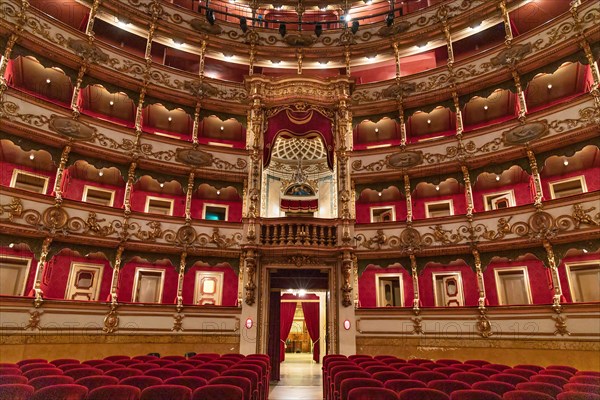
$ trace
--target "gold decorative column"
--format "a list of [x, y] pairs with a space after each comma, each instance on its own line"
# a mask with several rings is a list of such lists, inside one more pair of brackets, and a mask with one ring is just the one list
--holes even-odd
[[125, 249], [123, 243], [118, 246], [116, 254], [111, 282], [110, 302], [115, 305], [118, 301], [118, 287], [119, 277], [122, 260], [122, 256]]
[[245, 266], [246, 280], [246, 284], [244, 285], [245, 293], [245, 303], [250, 306], [254, 304], [256, 300], [256, 283], [255, 283], [257, 268], [257, 263], [255, 251], [252, 249], [248, 249], [245, 253], [243, 261]]
[[518, 117], [519, 121], [524, 122], [526, 118], [527, 110], [527, 106], [524, 92], [522, 88], [520, 77], [515, 65], [511, 65], [510, 68], [513, 78], [517, 92], [518, 99], [519, 103], [519, 115]]
[[[176, 304], [177, 313], [179, 314], [183, 308], [183, 285], [186, 266], [187, 251], [185, 249], [180, 255], [180, 259], [178, 275], [177, 293]], [[176, 330], [182, 330], [180, 329], [173, 329]], [[177, 323], [177, 317], [176, 320]]]
[[44, 272], [46, 261], [53, 238], [51, 237], [46, 237], [43, 242], [40, 254], [38, 258], [38, 262], [36, 268], [33, 292], [34, 290], [34, 304], [35, 308], [39, 308], [43, 302], [43, 292], [41, 288], [42, 279]]
[[192, 137], [192, 142], [194, 147], [198, 145], [199, 143], [199, 128], [200, 120], [201, 102], [198, 100], [196, 103], [194, 114], [193, 124]]
[[185, 207], [185, 218], [186, 224], [190, 224], [192, 219], [191, 212], [192, 196], [194, 188], [194, 183], [195, 175], [194, 170], [191, 170], [188, 176], [188, 181], [186, 190]]
[[547, 239], [543, 239], [542, 243], [547, 254], [548, 262], [548, 267], [550, 268], [552, 281], [553, 291], [553, 307], [555, 308], [560, 307], [561, 300], [563, 295], [558, 270], [556, 263], [552, 245]]
[[411, 188], [409, 176], [405, 174], [403, 177], [404, 182], [404, 186], [406, 205], [407, 210], [406, 221], [408, 225], [412, 224], [413, 220], [413, 212], [412, 201]]
[[411, 266], [411, 275], [413, 286], [413, 309], [419, 309], [420, 299], [419, 285], [418, 276], [418, 271], [416, 259], [415, 255], [412, 252], [409, 254]]
[[56, 172], [55, 182], [54, 186], [55, 200], [56, 205], [60, 205], [62, 202], [62, 180], [64, 172], [69, 156], [71, 149], [71, 143], [69, 142], [63, 149], [61, 155], [60, 162]]
[[467, 165], [461, 165], [461, 170], [463, 174], [463, 178], [465, 187], [466, 209], [466, 213], [467, 217], [472, 217], [474, 210], [474, 204], [472, 188], [469, 171]]
[[353, 305], [352, 296], [352, 292], [353, 290], [351, 278], [353, 267], [353, 254], [349, 251], [344, 251], [342, 256], [341, 265], [341, 270], [342, 284], [341, 288], [342, 296], [342, 305], [345, 307], [349, 307]]
[[534, 154], [532, 150], [528, 148], [527, 151], [527, 155], [530, 166], [533, 179], [535, 192], [534, 205], [537, 209], [541, 209], [542, 205], [543, 193], [542, 186], [536, 159]]
[[302, 48], [298, 48], [296, 51], [297, 62], [298, 64], [297, 70], [297, 74], [300, 75], [302, 74], [303, 58], [303, 52]]
[[137, 167], [137, 162], [135, 159], [130, 165], [128, 171], [128, 175], [124, 195], [124, 210], [125, 216], [129, 216], [131, 212], [131, 195], [134, 183], [135, 177], [135, 171]]
[[473, 254], [477, 280], [478, 290], [478, 307], [485, 307], [486, 301], [486, 294], [484, 281], [481, 261], [480, 254], [477, 248], [474, 245], [472, 249], [472, 254]]
[[510, 16], [506, 4], [506, 0], [500, 0], [499, 5], [501, 12], [504, 24], [505, 34], [505, 45], [510, 46], [512, 45], [513, 36], [512, 29], [510, 21]]

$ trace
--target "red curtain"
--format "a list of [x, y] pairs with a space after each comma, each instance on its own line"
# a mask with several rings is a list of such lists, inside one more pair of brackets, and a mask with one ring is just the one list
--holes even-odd
[[292, 302], [282, 301], [280, 307], [280, 362], [283, 362], [285, 359], [285, 341], [288, 337], [292, 326], [295, 312], [296, 308], [296, 302]]
[[319, 346], [320, 333], [319, 324], [320, 326], [319, 309], [319, 302], [312, 301], [310, 302], [302, 302], [302, 307], [307, 328], [309, 334], [313, 344], [313, 360], [318, 363], [320, 358], [320, 344]]

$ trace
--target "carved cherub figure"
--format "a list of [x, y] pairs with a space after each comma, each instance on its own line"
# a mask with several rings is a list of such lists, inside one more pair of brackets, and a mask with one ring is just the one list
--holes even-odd
[[578, 229], [581, 224], [593, 225], [594, 226], [600, 224], [592, 218], [594, 217], [588, 214], [597, 208], [595, 207], [591, 207], [585, 210], [581, 204], [575, 204], [573, 207], [573, 211], [572, 215], [575, 224], [575, 228]]

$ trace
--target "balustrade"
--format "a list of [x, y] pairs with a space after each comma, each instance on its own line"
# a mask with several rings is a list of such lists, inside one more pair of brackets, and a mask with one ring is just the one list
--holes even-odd
[[262, 221], [261, 234], [261, 244], [269, 246], [305, 246], [328, 247], [336, 246], [337, 242], [337, 226], [330, 220], [314, 220], [304, 221], [284, 219], [270, 219]]

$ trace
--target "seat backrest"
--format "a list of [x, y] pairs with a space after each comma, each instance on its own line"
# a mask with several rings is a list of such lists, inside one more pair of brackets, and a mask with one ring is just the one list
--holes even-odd
[[436, 368], [432, 371], [437, 372], [447, 375], [445, 376], [449, 376], [454, 373], [460, 372], [464, 372], [462, 369], [448, 366], [449, 367], [440, 367]]
[[214, 399], [223, 400], [244, 400], [244, 393], [242, 389], [238, 387], [233, 385], [223, 384], [209, 384], [211, 385], [204, 386], [197, 389], [193, 392], [192, 400], [216, 400]]
[[408, 375], [404, 373], [397, 371], [384, 371], [380, 372], [372, 373], [372, 377], [379, 380], [384, 383], [385, 382], [392, 379], [410, 379]]
[[19, 368], [3, 367], [5, 368], [0, 368], [0, 376], [7, 375], [21, 375], [23, 374], [21, 370]]
[[144, 375], [148, 376], [157, 377], [164, 380], [172, 377], [179, 376], [182, 374], [180, 370], [164, 367], [166, 368], [159, 368], [148, 370], [144, 372]]
[[419, 372], [426, 372], [430, 371], [427, 368], [421, 367], [417, 365], [408, 365], [410, 366], [405, 366], [398, 368], [398, 371], [411, 375], [412, 373]]
[[436, 362], [443, 365], [450, 366], [457, 364], [462, 364], [462, 362], [458, 360], [452, 359], [437, 359]]
[[0, 385], [11, 384], [27, 384], [28, 380], [25, 376], [19, 375], [0, 375]]
[[63, 375], [51, 375], [47, 376], [42, 376], [34, 378], [29, 380], [28, 384], [34, 387], [36, 391], [44, 387], [60, 384], [70, 384], [74, 383], [74, 379], [71, 377]]
[[587, 384], [575, 383], [568, 383], [564, 385], [563, 390], [566, 391], [573, 391], [578, 392], [593, 393], [600, 394], [600, 386]]
[[180, 372], [184, 372], [186, 371], [194, 368], [192, 365], [179, 363], [174, 363], [176, 364], [170, 364], [167, 368], [180, 370]]
[[373, 388], [374, 387], [383, 388], [383, 384], [379, 381], [375, 379], [369, 378], [350, 378], [346, 379], [341, 382], [340, 389], [340, 399], [348, 399], [350, 390], [360, 387], [369, 387]]
[[568, 380], [564, 378], [559, 376], [549, 375], [535, 375], [530, 378], [531, 383], [532, 382], [536, 382], [549, 383], [557, 386], [562, 387], [569, 382]]
[[430, 363], [433, 361], [430, 359], [419, 358], [416, 358], [412, 359], [408, 359], [407, 362], [413, 364], [418, 365], [423, 364]]
[[472, 385], [477, 382], [489, 380], [487, 376], [482, 374], [470, 372], [462, 372], [460, 373], [455, 373], [450, 375], [449, 378], [453, 380], [456, 380], [464, 382]]
[[104, 374], [104, 373], [101, 369], [95, 368], [90, 368], [81, 368], [64, 371], [64, 375], [70, 376], [71, 377], [76, 380], [77, 380], [84, 377], [91, 376], [99, 376]]
[[143, 391], [145, 388], [160, 385], [163, 383], [163, 380], [157, 377], [151, 376], [132, 376], [123, 379], [118, 383], [133, 386], [138, 388]]
[[35, 389], [32, 386], [24, 384], [4, 384], [0, 386], [0, 400], [29, 400]]
[[474, 359], [472, 360], [468, 360], [464, 361], [464, 364], [468, 364], [473, 365], [480, 367], [491, 363], [489, 361], [483, 360]]
[[151, 360], [155, 360], [159, 358], [155, 356], [145, 355], [138, 355], [140, 356], [135, 356], [131, 358], [134, 360], [139, 360], [137, 361], [147, 362]]
[[554, 397], [547, 394], [533, 391], [525, 390], [517, 390], [519, 389], [513, 391], [507, 392], [503, 395], [503, 400], [554, 400]]
[[515, 390], [515, 386], [509, 383], [504, 382], [492, 381], [483, 381], [481, 382], [477, 382], [472, 385], [473, 389], [490, 391], [495, 393], [501, 395], [509, 391]]
[[134, 364], [128, 367], [130, 368], [139, 370], [143, 372], [153, 369], [157, 369], [157, 365], [156, 364], [146, 363], [137, 363], [139, 364]]
[[87, 368], [91, 367], [89, 365], [78, 363], [72, 363], [70, 364], [63, 364], [57, 367], [64, 371], [75, 369]]
[[142, 372], [136, 369], [130, 368], [117, 368], [119, 369], [115, 369], [108, 371], [106, 371], [104, 375], [117, 377], [120, 381], [121, 380], [127, 377], [133, 376], [137, 376], [142, 375]]
[[161, 359], [166, 360], [172, 361], [176, 362], [185, 360], [186, 358], [182, 356], [176, 355], [171, 355], [169, 356], [165, 356], [161, 357]]
[[97, 365], [102, 365], [113, 364], [112, 362], [105, 360], [95, 359], [91, 359], [93, 360], [87, 360], [82, 362], [81, 364], [95, 367]]
[[427, 383], [434, 380], [446, 379], [448, 377], [445, 374], [433, 371], [419, 371], [412, 373], [410, 376], [411, 379], [419, 380], [425, 383]]
[[140, 400], [191, 400], [192, 392], [190, 388], [184, 386], [176, 385], [168, 385], [164, 384], [162, 385], [149, 387], [143, 390], [141, 395]]
[[152, 359], [154, 360], [149, 360], [148, 363], [151, 363], [156, 365], [160, 367], [164, 367], [166, 366], [174, 363], [174, 361], [165, 359]]
[[118, 360], [113, 363], [118, 364], [127, 367], [131, 365], [137, 364], [141, 362], [140, 361], [131, 359], [125, 359], [121, 360]]
[[510, 366], [503, 364], [490, 363], [490, 364], [485, 365], [485, 368], [493, 369], [501, 372], [511, 368]]
[[181, 376], [177, 377], [173, 377], [166, 380], [163, 382], [166, 384], [185, 386], [193, 390], [207, 385], [207, 380], [203, 378], [199, 377], [189, 376]]
[[583, 371], [578, 371], [574, 374], [577, 376], [593, 376], [600, 377], [600, 371], [593, 371], [581, 370]]
[[398, 396], [396, 392], [392, 390], [383, 388], [375, 387], [358, 387], [352, 389], [348, 394], [347, 400], [398, 400]]
[[206, 363], [196, 368], [199, 369], [207, 369], [215, 371], [219, 373], [221, 373], [229, 368], [229, 367], [223, 364], [215, 364], [213, 361]]
[[548, 370], [559, 370], [569, 372], [572, 374], [575, 374], [578, 370], [579, 369], [570, 366], [560, 365], [550, 365], [545, 368]]
[[61, 365], [70, 364], [80, 364], [80, 361], [76, 359], [57, 359], [50, 362], [50, 364], [52, 364], [56, 366], [56, 367], [60, 367]]
[[503, 372], [503, 373], [508, 374], [512, 374], [517, 375], [530, 379], [532, 376], [537, 375], [537, 372], [526, 369], [515, 368], [511, 368], [504, 371]]
[[90, 391], [86, 400], [139, 400], [141, 395], [141, 390], [136, 387], [125, 385], [106, 385], [94, 389]]
[[56, 366], [52, 364], [48, 363], [31, 363], [20, 366], [20, 368], [21, 372], [24, 373], [31, 370], [38, 369], [56, 368]]
[[415, 388], [426, 388], [426, 384], [420, 381], [409, 379], [392, 379], [384, 382], [384, 387], [393, 390], [398, 393], [402, 392], [403, 390]]
[[211, 370], [195, 369], [191, 370], [189, 370], [184, 372], [181, 376], [191, 376], [203, 378], [207, 380], [209, 380], [216, 377], [220, 375], [219, 372]]
[[78, 379], [74, 383], [87, 387], [89, 391], [91, 391], [96, 388], [106, 386], [112, 385], [116, 385], [120, 382], [116, 377], [106, 376], [99, 375], [101, 376], [89, 376]]
[[460, 390], [453, 392], [450, 396], [450, 400], [502, 400], [502, 396], [493, 392], [483, 390], [471, 389], [465, 390]]
[[549, 375], [558, 376], [562, 377], [566, 379], [570, 379], [574, 374], [572, 372], [555, 369], [546, 369], [541, 371], [537, 374], [542, 375]]
[[507, 374], [501, 373], [499, 374], [491, 375], [490, 380], [506, 382], [511, 384], [516, 385], [519, 383], [526, 382], [528, 381], [528, 379], [517, 375]]
[[576, 383], [589, 384], [596, 385], [600, 386], [600, 376], [593, 376], [579, 375], [575, 375], [569, 379], [570, 384], [571, 383]]
[[413, 400], [417, 399], [422, 400], [449, 400], [449, 396], [442, 392], [434, 389], [426, 388], [414, 388], [410, 389], [405, 389], [399, 393], [399, 400]]
[[369, 374], [374, 374], [378, 372], [390, 371], [397, 372], [394, 368], [389, 366], [383, 365], [378, 365], [376, 366], [371, 366], [364, 368], [366, 372], [371, 373]]
[[600, 394], [580, 392], [563, 392], [559, 394], [558, 393], [557, 400], [600, 400]]
[[543, 367], [537, 365], [527, 364], [517, 364], [519, 365], [515, 365], [514, 368], [521, 369], [525, 369], [533, 371], [537, 373], [538, 372], [544, 369]]
[[84, 400], [88, 393], [88, 389], [84, 386], [76, 384], [60, 384], [42, 388], [34, 393], [30, 398], [30, 400]]
[[47, 363], [49, 362], [45, 359], [37, 358], [33, 359], [25, 359], [18, 362], [16, 364], [20, 367], [27, 364], [36, 363]]
[[562, 392], [562, 388], [558, 386], [547, 383], [535, 382], [523, 382], [525, 383], [520, 383], [516, 385], [516, 390], [525, 390], [539, 392], [548, 394], [553, 397], [555, 397]]
[[130, 359], [130, 357], [129, 356], [121, 355], [112, 355], [114, 356], [109, 356], [104, 358], [104, 360], [115, 362], [121, 360]]
[[454, 380], [446, 379], [440, 380], [433, 380], [427, 383], [427, 387], [441, 391], [447, 394], [450, 394], [455, 391], [460, 390], [464, 390], [471, 389], [470, 385], [464, 382]]
[[244, 396], [244, 400], [250, 400], [252, 396], [252, 383], [248, 378], [236, 376], [220, 376], [215, 378], [214, 378], [209, 381], [209, 385], [216, 384], [223, 384], [236, 386], [242, 389]]
[[482, 367], [475, 367], [477, 368], [473, 368], [470, 370], [468, 372], [481, 374], [489, 377], [498, 373], [498, 371], [490, 368]]
[[22, 374], [25, 376], [30, 380], [36, 377], [42, 376], [55, 375], [62, 375], [64, 374], [62, 370], [58, 368], [39, 368], [41, 369], [36, 369], [25, 372]]
[[370, 378], [371, 376], [367, 372], [363, 371], [341, 371], [336, 374], [334, 378], [334, 387], [338, 390], [340, 389], [341, 385], [341, 384], [345, 379], [354, 378]]

